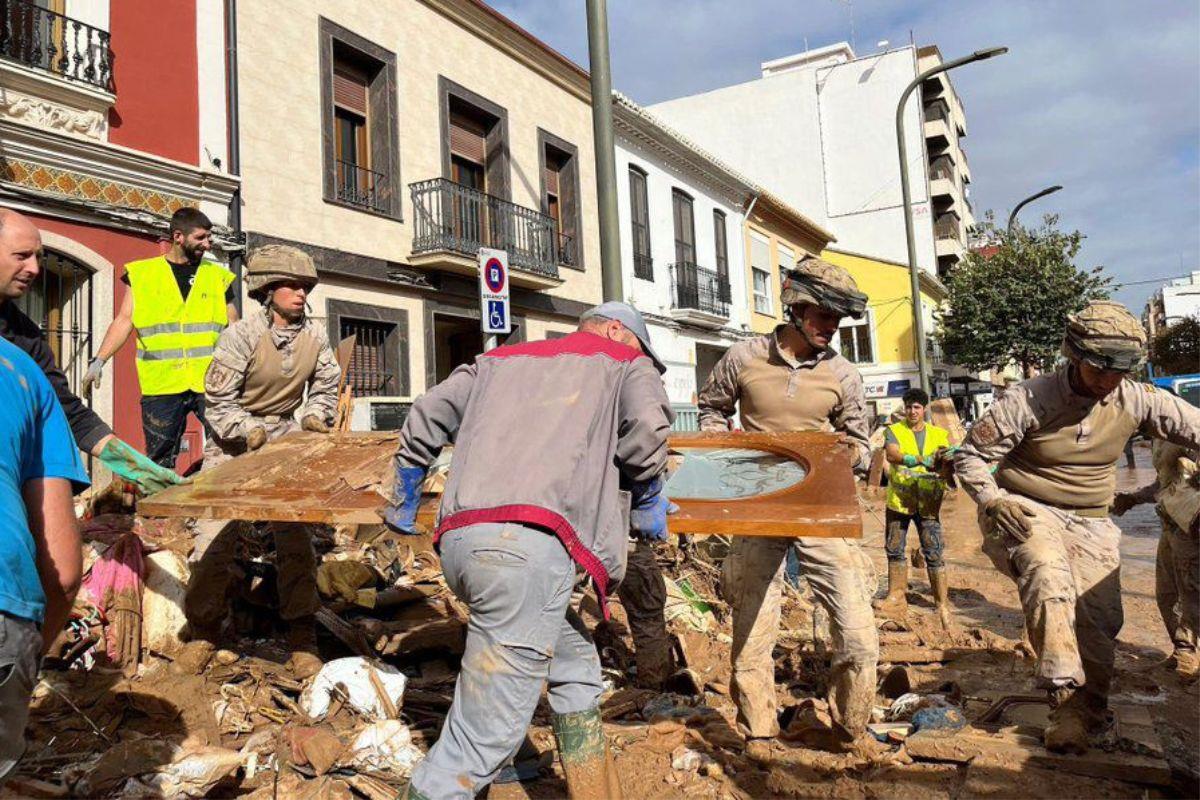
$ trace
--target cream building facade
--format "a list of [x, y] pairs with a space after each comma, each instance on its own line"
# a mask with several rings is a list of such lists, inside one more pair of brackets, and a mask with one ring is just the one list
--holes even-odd
[[[293, 244], [313, 254], [322, 280], [310, 299], [314, 315], [326, 320], [332, 341], [357, 335], [349, 374], [359, 405], [409, 400], [482, 351], [476, 253], [481, 246], [509, 251], [514, 331], [506, 341], [533, 340], [572, 330], [581, 311], [600, 301], [601, 290], [589, 84], [584, 71], [482, 3], [465, 0], [390, 0], [373, 4], [304, 0], [289, 4], [286, 14], [266, 2], [238, 5], [240, 136], [244, 201], [243, 222], [250, 248], [273, 242]], [[375, 427], [389, 427], [397, 418], [382, 413]]]

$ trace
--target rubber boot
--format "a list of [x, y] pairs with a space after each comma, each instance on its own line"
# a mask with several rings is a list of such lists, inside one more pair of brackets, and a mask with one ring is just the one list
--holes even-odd
[[191, 631], [189, 640], [175, 656], [172, 666], [172, 670], [181, 675], [197, 675], [202, 673], [217, 649], [215, 642], [220, 638], [220, 626], [202, 626], [189, 623]]
[[888, 560], [888, 593], [883, 599], [876, 602], [876, 608], [881, 616], [899, 619], [903, 618], [907, 615], [908, 607], [906, 596], [909, 571], [907, 561], [896, 561]]
[[1044, 744], [1047, 750], [1066, 754], [1083, 755], [1089, 749], [1088, 724], [1087, 716], [1082, 706], [1079, 690], [1065, 687], [1051, 691], [1051, 707], [1050, 722], [1044, 733]]
[[552, 715], [552, 725], [571, 800], [622, 800], [622, 794], [619, 779], [604, 736], [600, 712], [598, 706], [587, 710], [565, 714]]
[[287, 643], [292, 654], [287, 665], [295, 677], [302, 680], [313, 676], [322, 669], [323, 663], [318, 654], [314, 617], [308, 616], [293, 620], [288, 623]]
[[944, 568], [928, 568], [928, 575], [942, 627], [946, 630], [950, 629], [952, 620], [948, 598], [948, 582], [946, 572]]

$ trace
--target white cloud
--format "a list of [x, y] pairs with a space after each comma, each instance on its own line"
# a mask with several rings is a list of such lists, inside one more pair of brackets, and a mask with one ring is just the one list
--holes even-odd
[[[973, 174], [972, 199], [978, 212], [992, 207], [1002, 219], [1015, 202], [1046, 185], [1062, 183], [1065, 190], [1026, 208], [1021, 219], [1030, 224], [1046, 211], [1060, 213], [1062, 227], [1081, 229], [1088, 237], [1080, 259], [1081, 266], [1105, 265], [1118, 280], [1133, 281], [1180, 274], [1200, 267], [1200, 4], [1167, 0], [1067, 2], [1043, 0], [917, 4], [888, 0], [807, 0], [744, 0], [734, 3], [711, 0], [609, 0], [610, 40], [615, 86], [645, 104], [754, 79], [762, 61], [849, 38], [852, 12], [857, 51], [867, 53], [881, 40], [938, 44], [947, 59], [993, 44], [1009, 46], [1009, 55], [956, 70], [952, 77], [967, 110], [969, 133], [965, 143]], [[493, 5], [578, 63], [588, 64], [584, 4], [578, 0], [504, 0]], [[1155, 285], [1129, 286], [1117, 295], [1138, 311]]]

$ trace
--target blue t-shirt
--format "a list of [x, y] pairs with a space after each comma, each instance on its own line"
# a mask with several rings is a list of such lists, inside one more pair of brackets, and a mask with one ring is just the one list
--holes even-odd
[[25, 482], [39, 478], [64, 478], [72, 481], [76, 492], [86, 487], [89, 481], [63, 411], [46, 376], [28, 355], [6, 340], [0, 339], [0, 611], [38, 623], [42, 623], [46, 601], [36, 566], [36, 547], [29, 528], [22, 492]]

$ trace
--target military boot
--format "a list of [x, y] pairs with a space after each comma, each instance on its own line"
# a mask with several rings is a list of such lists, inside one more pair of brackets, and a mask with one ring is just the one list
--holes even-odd
[[888, 560], [888, 593], [883, 599], [876, 601], [875, 606], [881, 616], [897, 619], [902, 619], [907, 615], [908, 607], [906, 596], [909, 570], [907, 562]]
[[323, 663], [318, 653], [315, 624], [315, 617], [308, 616], [289, 621], [287, 635], [287, 644], [291, 652], [288, 665], [294, 676], [301, 680], [311, 677], [321, 670]]
[[193, 623], [189, 623], [189, 640], [179, 651], [175, 656], [172, 666], [174, 672], [184, 675], [199, 675], [205, 668], [217, 649], [216, 644], [220, 635], [220, 625], [200, 625]]
[[595, 707], [587, 710], [565, 714], [552, 715], [552, 725], [571, 800], [623, 800], [620, 784], [604, 735], [599, 707]]
[[1050, 699], [1051, 709], [1050, 722], [1044, 733], [1044, 745], [1046, 749], [1055, 752], [1078, 755], [1083, 755], [1089, 749], [1088, 716], [1083, 704], [1080, 690], [1068, 687], [1062, 687], [1051, 692]]
[[1200, 661], [1196, 650], [1177, 646], [1174, 651], [1175, 665], [1175, 672], [1181, 683], [1188, 684], [1195, 682], [1200, 674]]
[[931, 568], [927, 571], [936, 606], [943, 629], [949, 630], [952, 620], [948, 598], [948, 582], [945, 568]]

